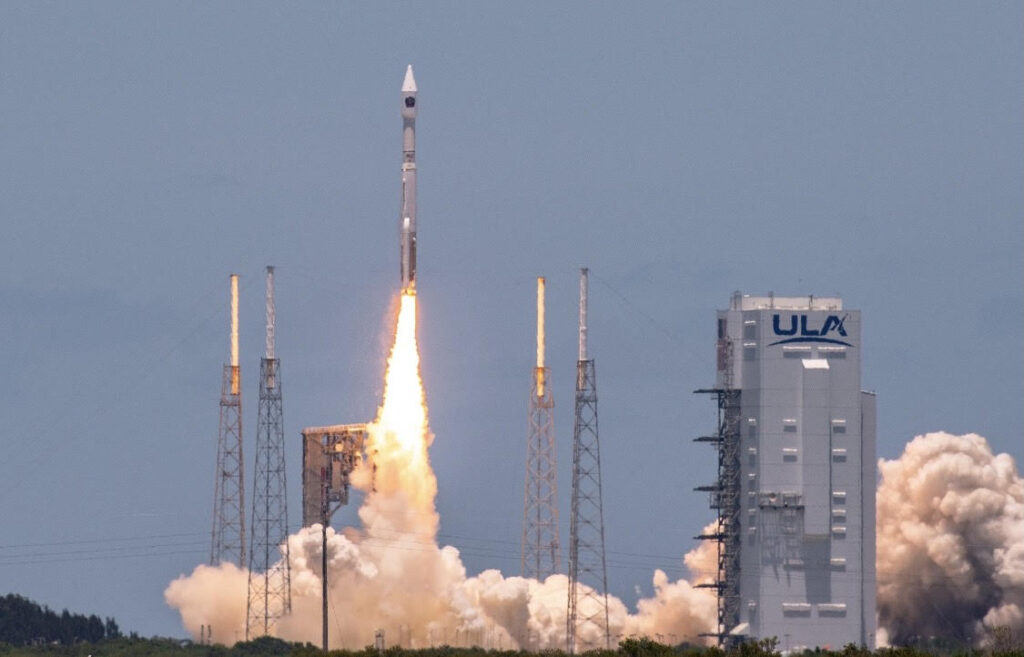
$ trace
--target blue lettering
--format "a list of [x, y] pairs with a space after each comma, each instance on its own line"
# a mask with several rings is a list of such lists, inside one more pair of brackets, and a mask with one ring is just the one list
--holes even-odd
[[[774, 333], [778, 336], [793, 336], [769, 344], [768, 346], [795, 343], [822, 343], [849, 346], [855, 346], [843, 340], [824, 337], [834, 332], [843, 337], [849, 336], [844, 325], [848, 315], [841, 317], [833, 315], [828, 316], [820, 329], [815, 329], [808, 326], [808, 315], [800, 314], [798, 322], [797, 315], [788, 315], [789, 327], [784, 329], [782, 325], [783, 321], [780, 314], [774, 314], [773, 319], [773, 325]], [[799, 337], [797, 334], [799, 327]]]
[[821, 331], [821, 335], [825, 335], [832, 330], [836, 330], [841, 336], [848, 336], [844, 326], [844, 323], [847, 316], [845, 316], [841, 319], [834, 315], [828, 317], [825, 322], [824, 326]]
[[780, 325], [780, 315], [776, 314], [773, 317], [773, 327], [775, 335], [795, 335], [797, 330], [797, 319], [795, 315], [790, 315], [790, 328], [787, 330], [783, 330]]

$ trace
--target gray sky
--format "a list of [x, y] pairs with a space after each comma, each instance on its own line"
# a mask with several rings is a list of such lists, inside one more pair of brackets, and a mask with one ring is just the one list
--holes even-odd
[[444, 542], [460, 547], [471, 573], [487, 567], [518, 572], [527, 399], [533, 354], [534, 276], [548, 276], [548, 353], [555, 387], [563, 523], [567, 528], [577, 267], [592, 268], [590, 345], [597, 364], [610, 587], [629, 602], [649, 589], [653, 566], [681, 576], [681, 557], [711, 513], [693, 488], [711, 478], [713, 454], [689, 440], [713, 427], [712, 404], [689, 393], [714, 381], [714, 314], [733, 292], [839, 295], [864, 317], [863, 382], [879, 394], [879, 456], [894, 458], [913, 435], [933, 430], [982, 433], [997, 450], [1022, 458], [1024, 221], [1024, 56], [1021, 3], [928, 3], [304, 3], [3, 3], [0, 7], [0, 333], [6, 372], [0, 379], [0, 579], [4, 587], [55, 607], [115, 616], [126, 630], [181, 636], [179, 618], [161, 600], [166, 583], [208, 557], [221, 364], [227, 356], [227, 274], [242, 274], [244, 418], [251, 460], [262, 333], [262, 268], [278, 266], [278, 352], [282, 362], [292, 525], [299, 521], [299, 430], [303, 425], [370, 420], [380, 399], [391, 299], [398, 286], [397, 231], [401, 126], [398, 98], [405, 65], [413, 62], [421, 93], [418, 129], [420, 334]]

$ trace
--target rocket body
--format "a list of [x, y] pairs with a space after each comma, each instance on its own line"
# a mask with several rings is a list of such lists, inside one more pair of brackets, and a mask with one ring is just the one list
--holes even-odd
[[411, 64], [407, 69], [401, 92], [401, 112], [403, 120], [402, 194], [400, 216], [400, 248], [401, 284], [403, 292], [415, 290], [416, 266], [416, 172], [415, 149], [415, 122], [417, 114], [417, 89]]

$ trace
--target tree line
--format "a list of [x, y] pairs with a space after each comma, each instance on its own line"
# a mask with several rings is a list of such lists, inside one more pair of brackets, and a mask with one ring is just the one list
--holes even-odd
[[70, 613], [66, 608], [59, 614], [48, 608], [16, 594], [9, 594], [0, 598], [0, 643], [16, 647], [56, 644], [66, 646], [78, 643], [96, 643], [121, 637], [120, 629], [113, 618], [101, 619], [95, 615], [88, 616]]

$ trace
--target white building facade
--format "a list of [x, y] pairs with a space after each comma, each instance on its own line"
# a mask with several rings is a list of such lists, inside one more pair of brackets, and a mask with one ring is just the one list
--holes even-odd
[[875, 538], [876, 442], [875, 395], [861, 390], [861, 312], [843, 309], [841, 298], [752, 296], [734, 294], [728, 310], [718, 312], [719, 350], [717, 387], [740, 390], [738, 427], [740, 504], [739, 519], [739, 618], [735, 633], [757, 638], [777, 637], [782, 650], [821, 647], [839, 648], [849, 643], [875, 648]]

